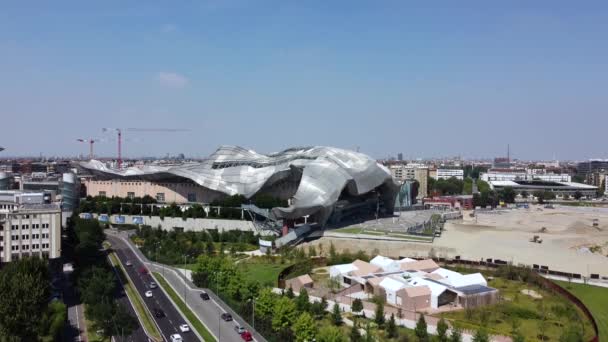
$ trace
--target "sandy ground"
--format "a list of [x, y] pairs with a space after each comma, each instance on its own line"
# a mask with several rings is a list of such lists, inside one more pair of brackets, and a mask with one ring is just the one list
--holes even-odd
[[[395, 257], [403, 256], [426, 257], [431, 254], [444, 257], [453, 257], [459, 255], [464, 259], [478, 260], [488, 258], [500, 259], [526, 265], [538, 264], [547, 266], [551, 269], [582, 274], [598, 273], [602, 276], [608, 276], [608, 208], [593, 208], [558, 206], [554, 209], [545, 209], [541, 206], [531, 206], [531, 209], [519, 209], [495, 211], [487, 213], [478, 213], [476, 218], [471, 218], [467, 211], [463, 220], [451, 221], [446, 224], [444, 233], [433, 244], [425, 243], [362, 240], [331, 238], [323, 238], [310, 243], [316, 245], [323, 244], [323, 248], [327, 253], [331, 241], [338, 250], [348, 249], [352, 251], [363, 250], [371, 254], [376, 248], [380, 254]], [[540, 244], [529, 242], [534, 235], [539, 235], [544, 241]], [[602, 250], [593, 254], [589, 249], [593, 246], [602, 246]], [[593, 227], [593, 219], [599, 219], [599, 227]], [[546, 232], [540, 232], [544, 226]]]

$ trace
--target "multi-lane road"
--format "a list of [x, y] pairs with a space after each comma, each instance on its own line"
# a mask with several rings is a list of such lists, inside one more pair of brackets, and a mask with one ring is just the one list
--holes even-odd
[[[185, 342], [196, 341], [201, 341], [193, 331], [182, 333], [179, 328], [180, 325], [187, 324], [182, 316], [160, 288], [150, 289], [150, 283], [154, 281], [147, 269], [126, 245], [119, 239], [108, 236], [108, 240], [112, 243], [113, 248], [133, 283], [137, 292], [140, 294], [153, 317], [162, 334], [165, 341], [170, 341], [170, 336], [174, 334], [180, 334]], [[155, 308], [164, 311], [164, 317], [159, 318], [154, 315]], [[145, 291], [152, 291], [152, 297], [145, 297]], [[132, 266], [125, 266], [129, 260]], [[146, 269], [146, 273], [141, 271]]]
[[[265, 339], [258, 334], [229, 308], [221, 305], [215, 295], [209, 291], [212, 299], [204, 301], [200, 297], [201, 289], [196, 288], [188, 282], [188, 286], [184, 286], [184, 281], [174, 269], [154, 264], [149, 262], [141, 252], [126, 242], [120, 234], [115, 235], [111, 233], [105, 235], [112, 244], [113, 248], [123, 265], [129, 260], [133, 266], [125, 267], [137, 290], [142, 296], [151, 313], [155, 307], [165, 311], [166, 317], [158, 319], [153, 316], [168, 342], [170, 334], [179, 333], [185, 341], [196, 341], [200, 340], [193, 332], [185, 333], [179, 332], [179, 325], [184, 324], [184, 319], [170, 300], [160, 288], [150, 290], [149, 285], [153, 279], [149, 272], [163, 273], [167, 281], [171, 284], [181, 298], [185, 292], [189, 307], [217, 340], [224, 342], [238, 342], [243, 340], [235, 330], [236, 325], [242, 325], [248, 330], [253, 332], [254, 341], [265, 342]], [[235, 320], [226, 322], [220, 319], [220, 315], [227, 312], [231, 313]], [[145, 298], [144, 293], [149, 290], [153, 292], [153, 298]], [[139, 270], [143, 267], [148, 270], [148, 274], [143, 274]]]

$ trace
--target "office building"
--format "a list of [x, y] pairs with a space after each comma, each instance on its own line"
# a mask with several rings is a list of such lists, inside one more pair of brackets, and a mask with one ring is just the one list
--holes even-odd
[[[18, 203], [14, 201], [0, 201], [0, 263], [10, 262], [28, 256], [35, 256], [48, 259], [55, 259], [60, 257], [61, 251], [61, 209], [57, 204], [34, 203]], [[19, 196], [19, 201], [27, 198], [35, 203], [31, 196]]]
[[459, 180], [463, 180], [464, 178], [464, 170], [460, 169], [437, 169], [436, 171], [436, 175], [435, 179], [449, 179], [453, 177]]

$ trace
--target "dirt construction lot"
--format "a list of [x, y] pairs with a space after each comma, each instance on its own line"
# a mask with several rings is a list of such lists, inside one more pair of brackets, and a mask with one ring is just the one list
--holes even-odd
[[[333, 238], [323, 238], [310, 243], [314, 245], [323, 244], [323, 250], [328, 251], [330, 240], [338, 250], [348, 249], [352, 251], [363, 250], [371, 254], [375, 248], [380, 254], [394, 257], [403, 256], [426, 257], [431, 254], [444, 257], [453, 257], [459, 255], [464, 259], [479, 259], [492, 258], [530, 265], [535, 264], [546, 265], [551, 269], [582, 274], [597, 273], [608, 277], [608, 208], [599, 208], [556, 206], [555, 209], [546, 209], [541, 206], [531, 206], [530, 209], [501, 210], [484, 213], [478, 213], [476, 217], [470, 217], [469, 212], [465, 212], [463, 220], [451, 221], [446, 224], [444, 234], [433, 243], [402, 242]], [[542, 243], [533, 243], [529, 241], [536, 234], [542, 239]], [[595, 219], [598, 223], [597, 228], [593, 224]]]

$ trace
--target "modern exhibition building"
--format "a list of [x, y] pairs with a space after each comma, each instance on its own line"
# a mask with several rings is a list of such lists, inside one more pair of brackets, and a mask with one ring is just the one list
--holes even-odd
[[81, 163], [81, 167], [89, 171], [94, 176], [84, 182], [89, 196], [143, 197], [148, 194], [162, 203], [208, 203], [233, 195], [242, 195], [249, 200], [260, 193], [288, 201], [289, 206], [272, 208], [269, 215], [272, 219], [294, 221], [304, 217], [323, 226], [329, 222], [338, 222], [347, 217], [392, 213], [399, 186], [394, 181], [388, 169], [368, 156], [357, 152], [331, 147], [310, 147], [292, 148], [276, 153], [265, 155], [241, 147], [231, 146], [222, 146], [206, 159], [196, 163], [187, 163], [175, 166], [147, 165], [120, 170], [107, 168], [104, 163], [94, 160]]

